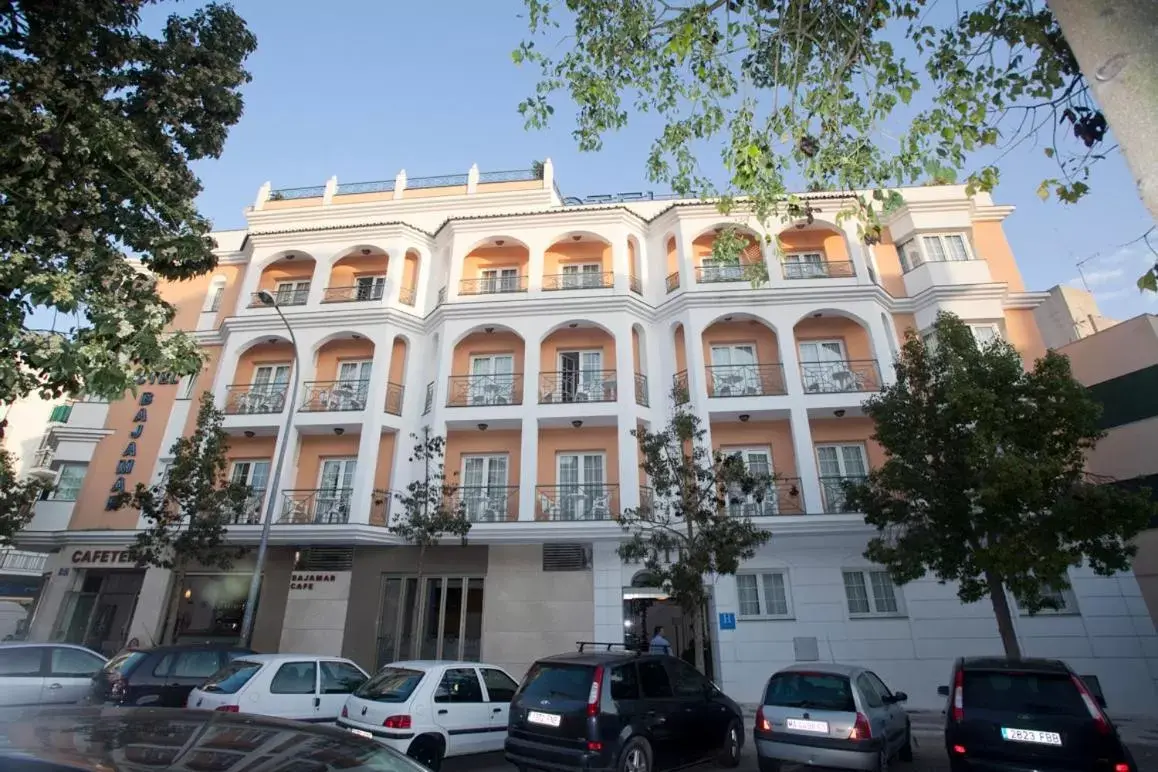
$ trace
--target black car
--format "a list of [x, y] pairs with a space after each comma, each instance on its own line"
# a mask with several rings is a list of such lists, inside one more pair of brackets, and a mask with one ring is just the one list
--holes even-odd
[[234, 659], [254, 652], [249, 649], [223, 644], [185, 644], [159, 647], [145, 650], [127, 650], [113, 657], [93, 678], [87, 702], [91, 704], [109, 704], [130, 706], [185, 707], [186, 700], [191, 690], [203, 682]]
[[198, 771], [260, 768], [264, 772], [427, 772], [418, 763], [380, 744], [337, 729], [251, 715], [216, 712], [143, 708], [87, 708], [34, 711], [0, 723], [0, 768], [8, 772], [138, 772], [145, 769]]
[[510, 706], [505, 756], [518, 770], [614, 770], [618, 772], [658, 772], [710, 760], [732, 768], [739, 764], [744, 735], [742, 709], [692, 666], [669, 655], [606, 650], [590, 651], [581, 645], [578, 652], [539, 659], [529, 670]]
[[939, 693], [947, 697], [945, 739], [952, 772], [1137, 772], [1133, 759], [1104, 711], [1105, 701], [1089, 689], [1086, 683], [1063, 662], [1053, 659], [960, 658], [955, 664], [950, 685], [939, 687]]

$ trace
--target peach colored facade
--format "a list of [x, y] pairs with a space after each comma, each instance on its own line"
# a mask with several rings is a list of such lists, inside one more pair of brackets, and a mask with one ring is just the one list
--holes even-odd
[[[741, 625], [712, 631], [718, 682], [743, 702], [756, 699], [750, 671], [787, 664], [796, 637], [823, 639], [840, 659], [876, 662], [882, 678], [912, 694], [934, 695], [953, 657], [992, 648], [998, 639], [991, 618], [956, 601], [951, 589], [923, 583], [906, 610], [905, 588], [895, 588], [895, 607], [857, 606], [847, 592], [848, 572], [866, 577], [864, 518], [844, 504], [843, 485], [884, 460], [860, 405], [893, 377], [891, 363], [906, 333], [922, 333], [944, 309], [1010, 340], [1029, 362], [1044, 350], [1032, 313], [1045, 294], [1025, 291], [1000, 223], [1013, 211], [957, 185], [904, 189], [905, 205], [888, 216], [881, 242], [867, 246], [838, 212], [851, 201], [834, 194], [806, 194], [812, 215], [760, 223], [745, 214], [722, 217], [712, 204], [631, 196], [562, 199], [549, 161], [540, 170], [379, 182], [259, 191], [244, 231], [218, 233], [220, 265], [211, 275], [165, 288], [183, 329], [194, 331], [208, 354], [206, 369], [191, 382], [156, 387], [127, 484], [159, 480], [171, 442], [192, 428], [197, 397], [207, 391], [226, 412], [231, 474], [260, 482], [254, 519], [230, 527], [230, 539], [252, 545], [267, 511], [277, 561], [259, 611], [282, 623], [278, 646], [370, 653], [395, 633], [381, 609], [423, 606], [388, 594], [414, 571], [415, 553], [388, 529], [400, 493], [423, 474], [411, 457], [412, 436], [426, 429], [446, 439], [446, 481], [472, 521], [468, 547], [439, 546], [424, 571], [464, 601], [456, 629], [478, 622], [478, 649], [468, 655], [458, 637], [442, 640], [430, 655], [484, 658], [519, 670], [560, 640], [618, 640], [625, 628], [622, 590], [639, 578], [617, 558], [618, 513], [652, 501], [632, 429], [660, 429], [677, 398], [702, 418], [708, 445], [775, 474], [771, 489], [728, 504], [772, 530], [773, 538], [740, 572], [781, 575], [787, 605], [776, 612], [763, 589], [747, 591], [738, 577], [720, 577], [713, 586], [715, 609], [740, 615]], [[137, 513], [103, 508], [140, 406], [128, 399], [109, 406], [79, 500], [70, 507], [44, 507], [22, 538], [31, 546], [64, 548], [80, 543], [125, 544], [139, 525]], [[289, 572], [322, 547], [348, 555], [352, 580], [348, 597], [328, 600], [363, 610], [332, 628], [319, 628], [337, 617], [290, 588]], [[1114, 702], [1158, 707], [1146, 662], [1102, 668], [1096, 656], [1091, 667]], [[713, 240], [728, 227], [744, 236], [743, 269], [711, 262]], [[1027, 652], [1052, 656], [1057, 638], [1041, 619], [1018, 620]], [[154, 630], [166, 604], [157, 600], [135, 614], [128, 632]], [[297, 352], [279, 316], [256, 296], [270, 291], [294, 333]], [[554, 548], [573, 548], [567, 570], [547, 559]], [[142, 581], [164, 596], [166, 579], [151, 568]], [[62, 600], [74, 585], [62, 579], [47, 595]], [[977, 616], [965, 632], [954, 621], [961, 614]]]

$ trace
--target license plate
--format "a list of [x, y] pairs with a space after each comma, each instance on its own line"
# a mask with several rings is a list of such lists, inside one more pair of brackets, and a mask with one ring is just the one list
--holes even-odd
[[530, 711], [527, 715], [527, 721], [531, 723], [554, 727], [559, 727], [561, 723], [561, 715], [546, 713], [535, 711]]
[[828, 734], [829, 730], [828, 722], [801, 719], [787, 718], [785, 723], [787, 728], [793, 730]]
[[1000, 732], [1004, 740], [1012, 741], [1057, 746], [1061, 746], [1062, 742], [1060, 734], [1055, 732], [1051, 732], [1002, 727]]
[[367, 731], [354, 728], [347, 727], [350, 732], [358, 736], [366, 738], [373, 739], [373, 734]]

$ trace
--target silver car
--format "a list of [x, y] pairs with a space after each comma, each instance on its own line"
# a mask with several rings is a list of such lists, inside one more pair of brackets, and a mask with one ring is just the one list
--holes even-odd
[[104, 657], [84, 647], [60, 643], [2, 643], [0, 647], [0, 707], [8, 708], [16, 706], [77, 703], [86, 697], [90, 687], [92, 676], [102, 668], [106, 661]]
[[859, 666], [817, 663], [791, 666], [776, 673], [769, 680], [756, 718], [754, 737], [760, 772], [779, 772], [781, 762], [875, 772], [884, 772], [893, 758], [912, 761], [911, 726], [903, 704], [907, 699], [905, 692], [893, 692], [874, 673]]

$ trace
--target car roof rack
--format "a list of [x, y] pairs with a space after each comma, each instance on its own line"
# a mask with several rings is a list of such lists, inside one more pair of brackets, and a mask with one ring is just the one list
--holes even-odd
[[629, 644], [621, 642], [576, 641], [576, 645], [579, 653], [583, 653], [587, 647], [597, 648], [601, 647], [606, 651], [610, 652], [617, 649], [624, 651], [626, 653], [630, 653], [639, 654], [638, 650], [633, 648], [634, 644]]

